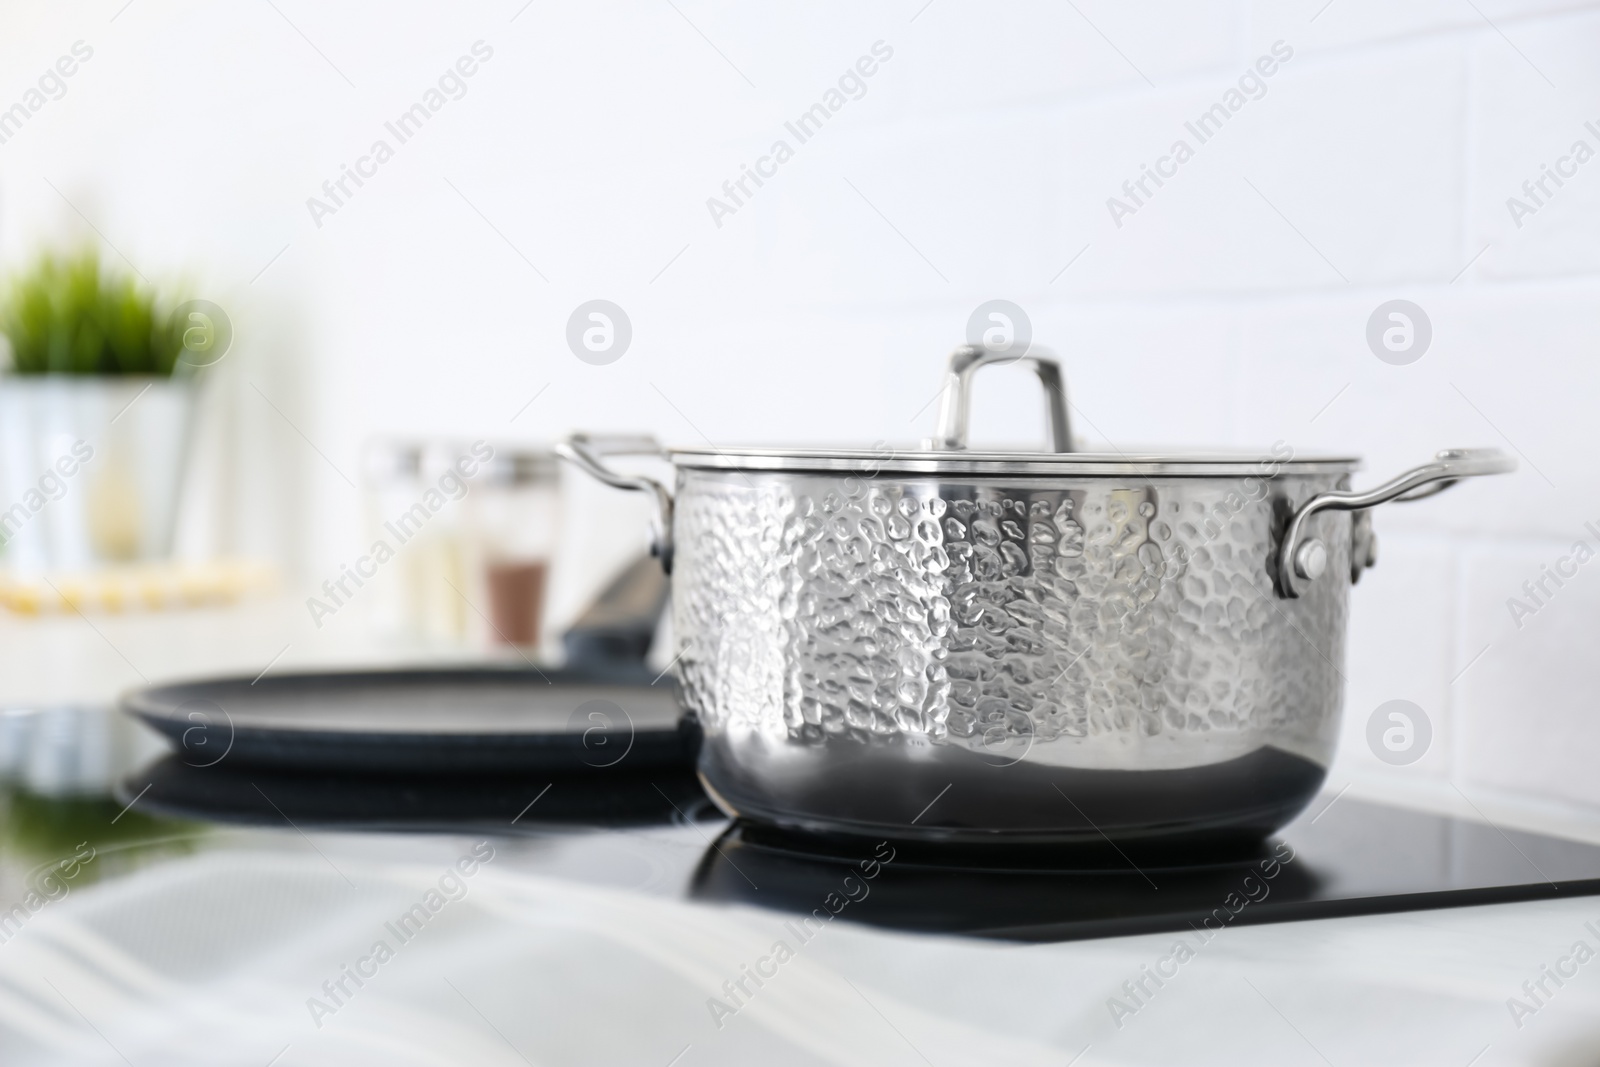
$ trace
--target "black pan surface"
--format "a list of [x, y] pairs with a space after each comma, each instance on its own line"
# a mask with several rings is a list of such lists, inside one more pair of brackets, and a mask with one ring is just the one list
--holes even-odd
[[168, 737], [180, 762], [195, 768], [222, 763], [284, 768], [406, 773], [533, 770], [580, 772], [625, 767], [631, 770], [693, 766], [695, 736], [685, 725], [669, 679], [652, 686], [650, 674], [642, 669], [599, 672], [494, 668], [469, 668], [289, 674], [259, 678], [226, 678], [153, 687], [126, 694], [121, 707]]

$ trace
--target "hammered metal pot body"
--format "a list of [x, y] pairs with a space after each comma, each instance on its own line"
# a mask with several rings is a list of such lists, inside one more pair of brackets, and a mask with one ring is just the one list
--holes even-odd
[[1352, 533], [1350, 513], [1318, 513], [1308, 531], [1327, 545], [1327, 575], [1296, 600], [1275, 595], [1273, 574], [1283, 514], [1315, 494], [1344, 486], [1347, 474], [1282, 472], [1269, 478], [824, 474], [679, 468], [675, 521], [674, 615], [681, 693], [705, 734], [699, 772], [727, 812], [807, 831], [981, 842], [1261, 836], [1300, 812], [1322, 782], [1335, 746], [1340, 709]]

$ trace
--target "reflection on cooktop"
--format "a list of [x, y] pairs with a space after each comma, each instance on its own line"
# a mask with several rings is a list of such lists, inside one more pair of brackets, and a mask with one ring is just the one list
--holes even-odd
[[[1169, 930], [1205, 933], [1236, 925], [1570, 896], [1600, 894], [1600, 847], [1345, 798], [1322, 801], [1265, 843], [1166, 845], [1100, 842], [1074, 846], [966, 846], [809, 836], [741, 822], [652, 838], [666, 847], [649, 855], [661, 869], [653, 884], [685, 886], [692, 899], [759, 906], [814, 924], [830, 917], [894, 929], [1022, 941], [1055, 941]], [[563, 862], [575, 870], [642, 842], [633, 829], [682, 826], [721, 818], [690, 771], [608, 769], [569, 774], [436, 776], [299, 774], [222, 766], [195, 769], [170, 756], [126, 778], [118, 793], [144, 813], [275, 828], [563, 835]]]
[[508, 826], [529, 830], [559, 826], [598, 829], [636, 827], [721, 817], [705, 796], [691, 770], [667, 768], [634, 772], [619, 767], [557, 774], [383, 775], [300, 773], [219, 765], [197, 769], [171, 755], [128, 776], [116, 790], [122, 803], [138, 800], [140, 810], [172, 817], [283, 828], [286, 819], [300, 828], [508, 832]]
[[1257, 846], [1176, 850], [1124, 846], [958, 851], [917, 843], [832, 841], [741, 823], [731, 826], [702, 857], [690, 891], [699, 899], [747, 903], [824, 920], [832, 916], [891, 928], [1025, 941], [1054, 941], [1168, 930], [1217, 931], [1227, 926], [1600, 893], [1600, 847], [1343, 798], [1302, 816], [1273, 839]]

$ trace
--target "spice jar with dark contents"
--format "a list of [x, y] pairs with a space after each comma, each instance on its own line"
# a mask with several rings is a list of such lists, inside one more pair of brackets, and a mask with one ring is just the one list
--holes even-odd
[[492, 641], [522, 647], [537, 647], [542, 639], [542, 623], [550, 563], [559, 531], [559, 462], [551, 452], [504, 446], [484, 466], [472, 493], [473, 521], [481, 541], [481, 562]]

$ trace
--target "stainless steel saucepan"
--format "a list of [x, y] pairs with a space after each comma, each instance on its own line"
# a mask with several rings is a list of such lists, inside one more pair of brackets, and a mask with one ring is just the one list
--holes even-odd
[[[654, 550], [671, 573], [681, 695], [705, 732], [699, 774], [727, 813], [807, 831], [965, 842], [1060, 842], [1106, 838], [1263, 836], [1290, 820], [1320, 787], [1334, 750], [1341, 704], [1348, 590], [1377, 556], [1367, 508], [1433, 494], [1466, 477], [1511, 472], [1516, 463], [1495, 450], [1451, 450], [1369, 491], [1349, 491], [1355, 457], [1299, 455], [1282, 443], [1263, 454], [1075, 452], [1060, 371], [1053, 358], [1027, 355], [1047, 397], [1052, 453], [967, 451], [968, 393], [973, 372], [1000, 359], [968, 346], [952, 354], [936, 436], [913, 451], [659, 448], [651, 439], [574, 436], [557, 451], [601, 481], [655, 497]], [[624, 453], [664, 454], [676, 466], [676, 490], [610, 468], [606, 457]]]

